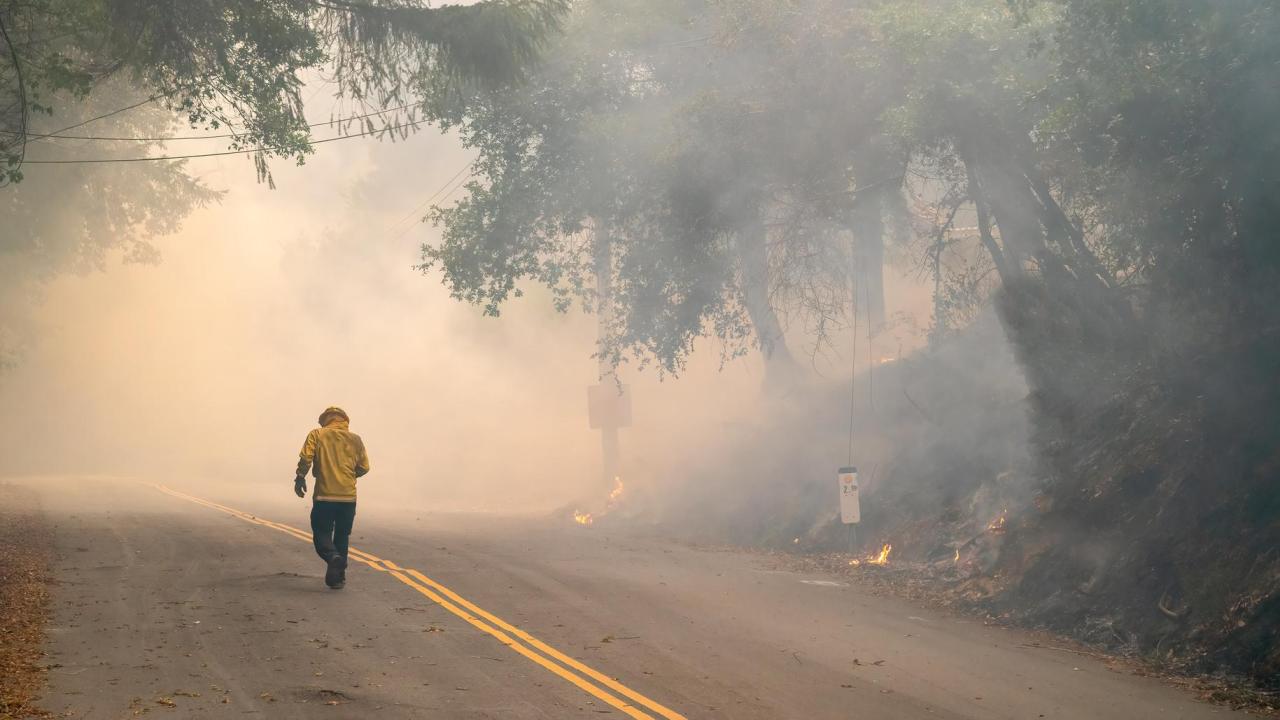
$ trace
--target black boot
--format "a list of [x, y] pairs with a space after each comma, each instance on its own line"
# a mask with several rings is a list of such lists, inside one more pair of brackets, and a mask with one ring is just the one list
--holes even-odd
[[340, 554], [336, 554], [328, 560], [328, 565], [325, 577], [325, 582], [327, 586], [333, 589], [341, 589], [345, 584], [345, 570], [347, 566], [347, 559], [345, 555]]

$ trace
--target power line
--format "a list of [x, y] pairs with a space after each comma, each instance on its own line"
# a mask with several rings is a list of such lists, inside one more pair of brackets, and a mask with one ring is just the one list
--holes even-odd
[[447, 200], [453, 196], [460, 188], [466, 184], [466, 181], [474, 177], [475, 172], [470, 173], [459, 182], [447, 193], [440, 199], [440, 202]]
[[[459, 181], [442, 197], [438, 200], [442, 201], [453, 195], [462, 185], [474, 175], [474, 173], [469, 173]], [[394, 236], [393, 240], [399, 240], [409, 233], [416, 225], [416, 223], [410, 223]], [[435, 199], [434, 197], [420, 204], [418, 209], [413, 212], [420, 212]], [[435, 193], [437, 196], [448, 187], [448, 183]]]
[[850, 367], [851, 386], [849, 412], [848, 453], [848, 465], [853, 467], [853, 458], [855, 427], [856, 403], [856, 377], [858, 326], [858, 286], [856, 270], [857, 263], [851, 247], [850, 284], [852, 307], [852, 345]]
[[[44, 139], [58, 139], [104, 141], [164, 142], [230, 138], [240, 137], [242, 134], [234, 133], [187, 136], [160, 136], [152, 137], [63, 135], [61, 130], [56, 133], [44, 134], [28, 133], [26, 137]], [[307, 128], [315, 128], [323, 126], [358, 120], [416, 107], [419, 103], [414, 103], [364, 114], [338, 118], [323, 122], [308, 124]], [[0, 133], [17, 134], [13, 131], [0, 130]], [[131, 108], [126, 108], [109, 114], [119, 113]], [[97, 118], [108, 117], [104, 115]]]
[[475, 164], [474, 160], [462, 167], [443, 184], [438, 190], [425, 200], [421, 202], [389, 227], [388, 230], [392, 230], [422, 210], [427, 205], [434, 200], [464, 172]]
[[[163, 161], [247, 154], [280, 150], [293, 150], [288, 146], [262, 146], [248, 149], [170, 156], [154, 156], [123, 158], [85, 158], [54, 160], [26, 160], [25, 164], [77, 164]], [[308, 141], [308, 145], [314, 145], [384, 133], [407, 127], [416, 127], [428, 121], [421, 120], [353, 134]]]
[[[417, 205], [388, 228], [387, 233], [395, 231], [398, 226], [421, 212], [444, 193], [465, 172], [474, 166], [477, 160], [473, 160], [464, 166], [452, 176], [437, 190], [429, 197]], [[396, 234], [394, 240], [402, 237], [415, 225], [411, 223]], [[449, 191], [450, 196], [456, 190], [458, 185]], [[471, 174], [462, 180], [470, 179]]]
[[64, 132], [128, 111], [149, 103], [172, 94], [177, 90], [151, 96], [143, 100], [133, 104], [89, 119], [60, 129], [46, 137], [55, 137]]

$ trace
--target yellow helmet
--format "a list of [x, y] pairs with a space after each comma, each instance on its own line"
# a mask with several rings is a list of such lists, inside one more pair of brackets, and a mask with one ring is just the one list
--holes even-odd
[[331, 416], [336, 415], [349, 422], [349, 417], [345, 411], [339, 407], [335, 406], [330, 406], [321, 413], [318, 419], [318, 424], [322, 426], [326, 425]]

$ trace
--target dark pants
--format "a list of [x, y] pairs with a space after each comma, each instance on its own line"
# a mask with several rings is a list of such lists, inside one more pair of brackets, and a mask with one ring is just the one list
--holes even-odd
[[352, 530], [356, 508], [356, 502], [315, 501], [310, 516], [314, 547], [318, 555], [327, 562], [336, 555], [346, 556], [348, 552], [349, 537]]

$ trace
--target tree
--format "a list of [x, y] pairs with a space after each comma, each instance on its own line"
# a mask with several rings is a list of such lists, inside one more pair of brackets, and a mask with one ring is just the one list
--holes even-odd
[[[138, 142], [91, 141], [95, 161], [136, 157], [163, 147], [161, 140], [180, 126], [223, 130], [231, 149], [252, 153], [260, 180], [271, 181], [267, 159], [287, 156], [301, 163], [312, 149], [300, 94], [303, 73], [331, 73], [339, 99], [375, 113], [360, 113], [358, 131], [379, 136], [412, 132], [420, 123], [415, 107], [423, 94], [437, 89], [503, 85], [518, 81], [558, 22], [566, 0], [501, 0], [433, 9], [397, 0], [197, 0], [179, 3], [153, 3], [136, 0], [0, 0], [0, 198], [3, 310], [0, 314], [0, 366], [16, 362], [29, 330], [23, 326], [28, 308], [38, 299], [43, 283], [60, 272], [99, 268], [109, 252], [122, 251], [129, 261], [154, 262], [158, 256], [148, 239], [176, 231], [191, 210], [218, 197], [185, 173], [182, 161], [73, 164], [82, 153], [67, 153], [58, 139], [69, 136], [144, 138]], [[44, 163], [40, 172], [24, 179], [22, 166], [30, 147]]]
[[616, 293], [622, 309], [602, 350], [616, 362], [629, 355], [676, 373], [699, 336], [716, 335], [730, 356], [753, 346], [763, 353], [771, 380], [786, 378], [795, 364], [783, 334], [788, 314], [816, 328], [821, 343], [831, 322], [847, 320], [852, 254], [877, 323], [883, 319], [881, 272], [885, 215], [904, 214], [900, 190], [904, 161], [871, 121], [891, 78], [835, 71], [845, 60], [829, 49], [861, 31], [832, 6], [823, 5], [837, 21], [813, 35], [811, 14], [797, 18], [769, 3], [672, 2], [640, 8], [601, 1], [577, 5], [566, 36], [518, 94], [442, 95], [429, 112], [463, 131], [464, 140], [480, 151], [476, 181], [468, 186], [469, 196], [433, 216], [445, 230], [442, 244], [424, 248], [424, 267], [439, 267], [455, 295], [495, 313], [525, 277], [546, 284], [559, 293], [561, 308], [575, 297], [592, 300], [584, 269], [595, 254], [587, 228], [608, 226]]
[[[1028, 578], [1011, 592], [1034, 622], [1070, 623], [1079, 633], [1101, 616], [1127, 629], [1136, 644], [1200, 658], [1198, 670], [1219, 662], [1274, 684], [1280, 653], [1259, 638], [1276, 631], [1276, 585], [1256, 578], [1275, 572], [1276, 562], [1259, 558], [1279, 540], [1274, 490], [1280, 397], [1280, 324], [1276, 312], [1280, 208], [1273, 191], [1280, 154], [1280, 93], [1274, 81], [1280, 11], [1269, 2], [1050, 0], [995, 3], [880, 3], [891, 54], [913, 69], [899, 103], [900, 135], [915, 156], [951, 170], [976, 210], [981, 238], [1004, 282], [995, 299], [1032, 390], [1030, 399], [1046, 509], [1040, 525], [1023, 538], [1024, 548], [1048, 541], [1047, 549], [1002, 568]], [[1110, 548], [1104, 559], [1052, 543], [1054, 528], [1087, 532]], [[1045, 581], [1046, 574], [1084, 578], [1078, 587]]]
[[[491, 0], [473, 5], [431, 8], [399, 0], [203, 0], [161, 4], [128, 0], [8, 0], [0, 4], [0, 128], [0, 184], [22, 179], [20, 169], [35, 116], [48, 116], [82, 98], [106, 78], [121, 75], [196, 128], [230, 128], [232, 149], [254, 149], [260, 178], [269, 180], [268, 157], [292, 157], [301, 162], [310, 149], [300, 93], [302, 71], [331, 69], [341, 98], [379, 109], [410, 104], [425, 85], [510, 82], [520, 77], [549, 33], [555, 29], [567, 0]], [[404, 129], [392, 120], [383, 120], [384, 131]], [[371, 131], [376, 121], [365, 120]]]
[[615, 274], [612, 286], [620, 311], [612, 320], [608, 339], [600, 351], [616, 361], [633, 348], [643, 359], [656, 359], [665, 370], [676, 371], [706, 318], [713, 315], [726, 336], [743, 337], [741, 311], [724, 303], [726, 288], [732, 286], [725, 242], [682, 242], [662, 231], [672, 224], [668, 212], [642, 200], [653, 187], [669, 188], [671, 130], [666, 117], [672, 90], [665, 82], [680, 60], [656, 52], [663, 46], [688, 42], [698, 35], [680, 25], [700, 3], [675, 1], [641, 6], [610, 2], [585, 3], [575, 8], [564, 40], [549, 51], [544, 63], [516, 92], [440, 93], [427, 112], [447, 127], [460, 126], [465, 143], [481, 152], [465, 199], [433, 216], [445, 228], [440, 246], [424, 247], [424, 268], [439, 266], [456, 298], [482, 305], [488, 314], [497, 314], [503, 302], [520, 292], [516, 284], [527, 277], [551, 287], [562, 310], [579, 300], [591, 308], [597, 299], [590, 279], [601, 247], [610, 248], [605, 263]]

